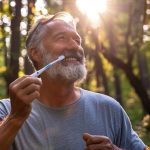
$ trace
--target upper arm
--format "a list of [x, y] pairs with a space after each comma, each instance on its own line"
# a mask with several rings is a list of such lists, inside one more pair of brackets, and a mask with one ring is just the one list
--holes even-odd
[[143, 150], [145, 146], [145, 145], [142, 140], [141, 140], [137, 134], [133, 129], [131, 123], [131, 122], [128, 116], [124, 110], [125, 109], [121, 108], [120, 113], [121, 122], [120, 123], [119, 136], [120, 140], [119, 140], [121, 147], [123, 147], [127, 149], [134, 150], [134, 149]]

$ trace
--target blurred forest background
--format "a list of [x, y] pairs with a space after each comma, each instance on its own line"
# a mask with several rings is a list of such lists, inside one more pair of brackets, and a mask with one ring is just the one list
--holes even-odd
[[90, 90], [107, 94], [117, 99], [127, 112], [131, 120], [133, 127], [146, 144], [150, 146], [150, 0], [73, 0], [0, 0], [0, 97], [1, 99], [9, 96], [8, 91], [8, 87], [11, 82], [20, 76], [33, 73], [33, 69], [26, 55], [25, 41], [26, 39], [27, 33], [32, 23], [39, 18], [39, 15], [53, 14], [59, 11], [66, 11], [71, 13], [74, 17], [76, 21], [78, 30], [83, 40], [82, 46], [84, 47], [87, 61], [88, 75], [86, 81], [81, 85], [82, 87]]

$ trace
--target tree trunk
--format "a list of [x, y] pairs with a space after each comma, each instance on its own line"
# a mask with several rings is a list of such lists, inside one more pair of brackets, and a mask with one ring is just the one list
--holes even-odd
[[[120, 48], [115, 45], [115, 44], [117, 40], [114, 40], [115, 35], [112, 24], [114, 17], [111, 16], [111, 18], [107, 20], [103, 19], [107, 33], [107, 39], [108, 37], [110, 47], [109, 50], [103, 51], [104, 56], [115, 66], [123, 70], [125, 73], [131, 85], [134, 89], [136, 93], [139, 97], [140, 99], [145, 112], [149, 113], [150, 115], [150, 101], [149, 96], [145, 87], [144, 87], [140, 78], [135, 75], [132, 67], [133, 57], [140, 49], [140, 47], [142, 43], [143, 31], [142, 33], [143, 23], [142, 17], [144, 16], [144, 8], [143, 1], [139, 1], [135, 6], [133, 2], [131, 2], [131, 7], [129, 11], [129, 19], [127, 33], [125, 37], [125, 40], [124, 47], [126, 47], [126, 50], [128, 55], [129, 56], [124, 59], [119, 59], [118, 55], [114, 55], [111, 51], [115, 51]], [[132, 42], [130, 41], [131, 39], [134, 44], [134, 45], [128, 44]], [[123, 62], [127, 61], [126, 62], [126, 63]]]
[[147, 60], [145, 54], [141, 53], [143, 52], [138, 51], [137, 58], [138, 56], [137, 60], [138, 59], [139, 75], [140, 79], [142, 82], [144, 86], [147, 90], [147, 92], [150, 88], [150, 82], [148, 68]]
[[125, 73], [130, 83], [134, 89], [136, 93], [140, 99], [144, 110], [146, 113], [150, 114], [150, 100], [148, 94], [141, 81], [133, 72], [133, 69], [127, 64], [123, 63], [123, 61], [119, 59], [114, 56], [110, 55], [110, 53], [106, 53], [104, 52], [103, 54], [108, 61], [118, 68], [122, 69]]
[[10, 49], [10, 64], [8, 64], [9, 66], [7, 68], [7, 73], [6, 80], [7, 90], [8, 88], [10, 83], [16, 79], [17, 77], [18, 79], [19, 65], [20, 48], [20, 29], [21, 13], [21, 1], [19, 0], [14, 1], [16, 2], [15, 10], [14, 10], [11, 21], [11, 32]]
[[102, 82], [104, 89], [104, 93], [109, 95], [109, 91], [107, 79], [103, 66], [102, 61], [100, 56], [99, 51], [101, 48], [101, 47], [98, 40], [96, 33], [93, 31], [92, 37], [95, 43], [96, 48], [95, 49], [94, 55], [95, 67], [96, 75], [97, 83], [97, 87], [100, 87], [100, 77], [102, 77]]
[[[96, 81], [98, 89], [99, 87], [103, 85], [104, 89], [104, 93], [109, 95], [109, 91], [107, 79], [103, 66], [101, 58], [99, 55], [99, 54], [96, 49], [94, 53], [96, 55], [94, 57], [95, 65], [96, 79], [97, 83]], [[101, 80], [100, 80], [102, 77], [102, 85], [101, 84]]]
[[[27, 26], [27, 30], [28, 32], [31, 26], [31, 23], [34, 16], [34, 15], [33, 11], [32, 11], [35, 6], [35, 1], [33, 0], [28, 0], [28, 21]], [[29, 60], [27, 54], [24, 58], [24, 68], [25, 74], [32, 74], [34, 70], [32, 64], [31, 66], [31, 62]]]
[[120, 76], [118, 74], [118, 69], [115, 67], [113, 67], [114, 83], [115, 91], [115, 96], [117, 101], [123, 106], [122, 97], [122, 92], [121, 87]]
[[150, 114], [150, 100], [146, 90], [143, 85], [140, 79], [135, 75], [134, 74], [130, 67], [128, 65], [125, 70], [124, 70], [126, 74], [126, 76], [127, 76], [129, 80], [131, 85], [132, 85], [135, 90], [135, 91], [141, 100], [143, 108], [146, 112]]

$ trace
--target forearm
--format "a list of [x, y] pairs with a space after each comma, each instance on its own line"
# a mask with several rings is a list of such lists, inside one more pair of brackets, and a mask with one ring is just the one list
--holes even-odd
[[34, 99], [38, 99], [40, 96], [40, 88], [42, 84], [41, 80], [37, 78], [33, 77], [29, 76], [31, 75], [26, 75], [13, 81], [9, 86], [9, 90], [11, 102], [11, 111], [10, 115], [5, 118], [1, 123], [0, 121], [0, 150], [7, 150], [11, 147], [10, 146], [14, 141], [15, 137], [22, 126], [24, 122], [28, 117], [31, 111], [31, 104]]
[[25, 119], [20, 118], [16, 118], [16, 117], [9, 115], [11, 116], [7, 116], [0, 124], [0, 146], [2, 150], [9, 150], [10, 147], [14, 140], [16, 135], [23, 124], [25, 120]]

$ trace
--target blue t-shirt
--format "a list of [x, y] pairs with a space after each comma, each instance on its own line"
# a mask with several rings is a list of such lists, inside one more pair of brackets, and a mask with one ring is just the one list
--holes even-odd
[[[84, 150], [85, 146], [85, 143], [83, 139], [83, 133], [88, 133], [94, 135], [101, 135], [109, 137], [115, 145], [125, 150], [144, 150], [145, 145], [138, 136], [132, 129], [131, 124], [127, 115], [123, 109], [117, 101], [110, 97], [105, 95], [81, 89], [81, 95], [80, 99], [69, 105], [59, 108], [55, 108], [49, 107], [36, 100], [32, 101], [32, 110], [29, 116], [17, 134], [14, 142], [10, 150]], [[5, 100], [0, 101], [0, 118], [2, 119], [10, 113], [11, 106], [9, 100], [5, 99]]]

